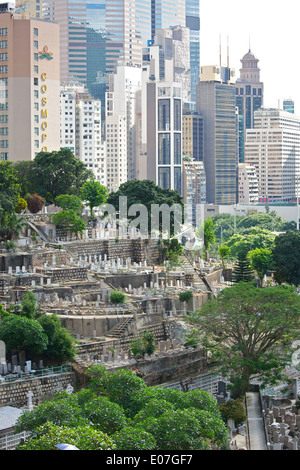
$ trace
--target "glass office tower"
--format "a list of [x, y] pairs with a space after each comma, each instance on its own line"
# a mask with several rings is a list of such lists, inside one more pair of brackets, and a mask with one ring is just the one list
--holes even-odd
[[186, 25], [190, 30], [190, 56], [191, 78], [191, 100], [196, 102], [196, 87], [198, 79], [200, 75], [200, 0], [186, 0]]
[[172, 26], [186, 26], [185, 11], [185, 4], [186, 0], [151, 0], [151, 35], [153, 40], [154, 38], [156, 29], [163, 29], [168, 28]]

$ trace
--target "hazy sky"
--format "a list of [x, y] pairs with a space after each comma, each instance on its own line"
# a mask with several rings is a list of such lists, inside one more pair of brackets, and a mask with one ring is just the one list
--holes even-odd
[[219, 47], [221, 35], [222, 53], [222, 65], [227, 65], [227, 36], [229, 40], [229, 49], [230, 67], [236, 69], [236, 77], [240, 76], [239, 71], [241, 64], [240, 59], [249, 51], [249, 37], [251, 50], [259, 60], [258, 65], [261, 71], [261, 80], [264, 84], [264, 107], [278, 107], [278, 100], [282, 105], [282, 99], [291, 98], [295, 101], [295, 113], [300, 116], [300, 4], [299, 0], [216, 0], [200, 0], [201, 36], [200, 42], [201, 46], [200, 59], [202, 65], [208, 65], [219, 64]]

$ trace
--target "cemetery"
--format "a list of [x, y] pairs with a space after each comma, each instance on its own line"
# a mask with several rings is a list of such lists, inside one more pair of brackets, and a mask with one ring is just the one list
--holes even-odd
[[[7, 435], [11, 437], [15, 410], [30, 409], [40, 403], [44, 396], [50, 396], [59, 390], [72, 390], [78, 383], [85, 384], [85, 372], [89, 366], [101, 364], [109, 370], [126, 369], [138, 372], [148, 385], [162, 385], [169, 388], [188, 389], [200, 388], [210, 393], [221, 403], [229, 399], [231, 395], [220, 387], [221, 377], [216, 373], [203, 347], [185, 347], [184, 340], [187, 329], [184, 319], [188, 312], [198, 310], [209, 300], [230, 284], [230, 267], [224, 270], [219, 260], [205, 261], [199, 257], [192, 259], [182, 256], [178, 267], [159, 263], [159, 243], [138, 238], [136, 233], [126, 239], [116, 240], [114, 229], [93, 228], [85, 231], [80, 240], [75, 240], [66, 233], [55, 232], [55, 228], [35, 221], [34, 228], [40, 235], [38, 243], [32, 243], [29, 230], [17, 249], [0, 251], [0, 302], [5, 309], [11, 304], [19, 304], [27, 291], [35, 293], [41, 314], [57, 314], [62, 324], [79, 342], [74, 362], [56, 367], [49, 367], [41, 361], [33, 364], [31, 358], [22, 355], [7, 357], [4, 343], [0, 341], [0, 423], [2, 413], [10, 424], [4, 429], [0, 428], [0, 448], [9, 448]], [[265, 438], [268, 450], [295, 450], [299, 448], [300, 420], [295, 402], [284, 397], [274, 402], [267, 393], [268, 400], [262, 412]], [[129, 345], [145, 330], [154, 334], [156, 346], [156, 352], [141, 358], [133, 356]], [[230, 446], [232, 450], [247, 448], [247, 437], [228, 422]], [[116, 304], [111, 301], [111, 293], [116, 290], [125, 293], [125, 303]], [[193, 292], [189, 302], [181, 302], [178, 295], [183, 292]], [[263, 404], [266, 397], [262, 395]]]

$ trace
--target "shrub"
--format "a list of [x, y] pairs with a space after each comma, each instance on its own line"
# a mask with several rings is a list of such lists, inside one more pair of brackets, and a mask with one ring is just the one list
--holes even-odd
[[110, 293], [110, 301], [115, 304], [124, 304], [126, 300], [126, 295], [122, 292], [115, 290]]

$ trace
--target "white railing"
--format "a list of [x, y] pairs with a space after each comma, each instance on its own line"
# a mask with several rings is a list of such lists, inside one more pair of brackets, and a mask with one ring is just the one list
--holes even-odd
[[16, 434], [12, 431], [1, 437], [0, 438], [0, 450], [15, 450], [17, 446], [21, 441], [26, 440], [27, 437], [28, 439], [29, 433], [24, 431], [22, 433]]

